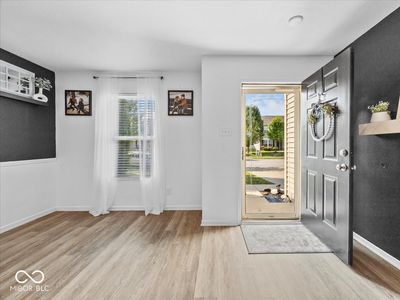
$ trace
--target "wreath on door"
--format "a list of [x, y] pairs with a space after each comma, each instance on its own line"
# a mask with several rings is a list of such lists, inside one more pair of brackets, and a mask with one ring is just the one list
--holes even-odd
[[[336, 120], [335, 116], [338, 112], [337, 106], [333, 105], [329, 103], [321, 103], [321, 96], [320, 94], [318, 102], [311, 105], [311, 109], [308, 115], [308, 119], [307, 119], [309, 126], [310, 134], [314, 141], [319, 142], [325, 140], [327, 140], [331, 138], [334, 131], [335, 125], [335, 120]], [[321, 119], [322, 115], [329, 118], [329, 123], [328, 128], [325, 132], [323, 136], [319, 137], [316, 131], [316, 123]]]

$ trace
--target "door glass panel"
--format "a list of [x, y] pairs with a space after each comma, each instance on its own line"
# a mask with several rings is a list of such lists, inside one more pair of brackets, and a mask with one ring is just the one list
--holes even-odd
[[268, 214], [272, 217], [281, 214], [294, 214], [295, 210], [294, 202], [287, 194], [285, 190], [285, 109], [286, 94], [275, 93], [259, 94], [245, 94], [246, 116], [246, 170], [245, 179], [246, 183], [245, 210], [246, 215]]

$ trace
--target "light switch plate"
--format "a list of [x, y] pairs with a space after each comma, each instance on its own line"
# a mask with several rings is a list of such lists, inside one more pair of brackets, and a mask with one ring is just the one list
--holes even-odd
[[232, 129], [230, 128], [220, 128], [219, 131], [219, 136], [224, 137], [228, 137], [232, 136]]

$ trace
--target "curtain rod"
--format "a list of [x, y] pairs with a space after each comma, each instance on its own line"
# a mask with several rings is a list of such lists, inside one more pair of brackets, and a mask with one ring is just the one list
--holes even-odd
[[161, 80], [165, 79], [164, 78], [164, 76], [153, 76], [155, 77], [150, 76], [146, 77], [147, 76], [93, 76], [93, 79], [97, 79], [101, 77], [104, 78], [109, 78], [126, 79], [136, 79], [153, 78], [159, 78]]

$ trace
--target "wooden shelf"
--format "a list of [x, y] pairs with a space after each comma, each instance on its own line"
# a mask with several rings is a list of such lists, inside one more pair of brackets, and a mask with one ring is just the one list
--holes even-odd
[[0, 91], [0, 97], [3, 97], [12, 99], [26, 102], [31, 103], [37, 105], [45, 106], [49, 106], [49, 103], [47, 102], [43, 102], [35, 100], [31, 97], [27, 97], [16, 95], [2, 91]]
[[372, 123], [360, 124], [359, 127], [359, 135], [376, 135], [389, 134], [400, 133], [400, 119], [394, 119], [394, 120]]
[[393, 134], [400, 133], [400, 96], [399, 98], [397, 114], [397, 115], [396, 119], [388, 121], [385, 121], [373, 123], [360, 124], [359, 127], [359, 135], [374, 135]]

